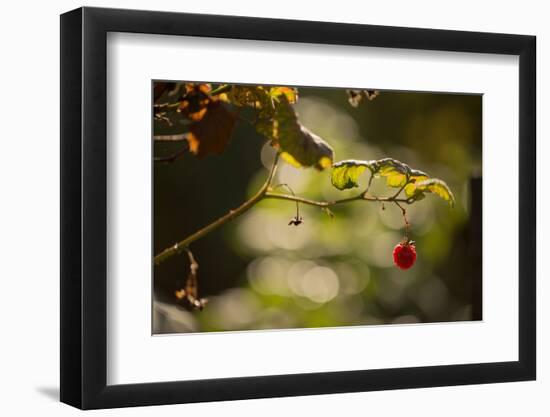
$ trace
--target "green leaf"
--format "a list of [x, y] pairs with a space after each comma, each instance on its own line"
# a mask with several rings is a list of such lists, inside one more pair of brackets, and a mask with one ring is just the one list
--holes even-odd
[[333, 186], [340, 190], [343, 190], [358, 187], [358, 177], [368, 168], [372, 171], [378, 161], [345, 160], [334, 164], [332, 168], [331, 179]]
[[416, 192], [416, 184], [429, 178], [428, 174], [418, 170], [411, 169], [411, 172], [409, 178], [409, 183], [405, 186], [404, 190], [407, 197], [412, 197]]
[[418, 182], [416, 185], [416, 194], [422, 194], [426, 192], [429, 192], [437, 195], [447, 202], [453, 207], [455, 201], [454, 196], [447, 184], [443, 180], [433, 178]]

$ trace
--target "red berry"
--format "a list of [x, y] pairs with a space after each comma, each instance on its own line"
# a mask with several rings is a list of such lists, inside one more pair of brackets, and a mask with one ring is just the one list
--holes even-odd
[[401, 269], [405, 270], [410, 268], [414, 263], [416, 259], [416, 249], [414, 243], [410, 242], [401, 242], [394, 247], [393, 254], [393, 258], [395, 265]]

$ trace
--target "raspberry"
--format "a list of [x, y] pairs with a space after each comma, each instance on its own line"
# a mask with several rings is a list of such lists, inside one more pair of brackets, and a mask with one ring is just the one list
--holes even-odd
[[394, 247], [393, 254], [393, 258], [395, 265], [401, 269], [405, 270], [410, 268], [414, 263], [416, 259], [416, 249], [413, 241], [406, 241], [398, 244]]

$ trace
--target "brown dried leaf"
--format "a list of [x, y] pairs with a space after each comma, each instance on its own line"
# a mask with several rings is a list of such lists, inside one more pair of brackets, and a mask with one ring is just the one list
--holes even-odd
[[369, 89], [361, 90], [356, 90], [350, 89], [347, 90], [348, 98], [348, 102], [354, 107], [358, 107], [358, 106], [364, 97], [369, 101], [374, 100], [381, 93], [377, 90], [367, 90]]
[[208, 105], [204, 110], [200, 119], [191, 124], [188, 137], [189, 147], [191, 152], [200, 158], [210, 154], [221, 154], [224, 150], [231, 137], [237, 119], [237, 115], [229, 110], [219, 101], [210, 101]]
[[178, 110], [186, 117], [193, 121], [199, 121], [205, 114], [208, 106], [212, 101], [217, 101], [217, 97], [210, 97], [209, 93], [212, 87], [208, 84], [199, 84], [189, 83], [185, 85], [185, 92], [181, 100]]

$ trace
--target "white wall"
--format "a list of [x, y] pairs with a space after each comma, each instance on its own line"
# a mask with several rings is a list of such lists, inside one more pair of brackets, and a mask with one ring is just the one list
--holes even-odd
[[[59, 50], [59, 14], [82, 5], [78, 1], [60, 0], [55, 3], [33, 1], [4, 2], [0, 19], [1, 64], [0, 115], [1, 160], [0, 251], [2, 262], [0, 272], [0, 320], [1, 325], [0, 362], [0, 409], [4, 415], [75, 415], [77, 411], [57, 402], [58, 382], [58, 363], [59, 185]], [[117, 2], [88, 0], [85, 5], [289, 18], [407, 26], [533, 34], [538, 36], [538, 71], [539, 167], [550, 154], [549, 145], [540, 139], [550, 134], [549, 124], [542, 118], [550, 92], [544, 72], [548, 74], [550, 31], [543, 1], [464, 1], [449, 3], [442, 1], [381, 1], [373, 2], [340, 0], [321, 4], [312, 1], [204, 0], [199, 2], [126, 0]], [[549, 351], [550, 329], [546, 321], [550, 316], [550, 306], [542, 301], [550, 296], [550, 284], [544, 279], [550, 271], [547, 264], [539, 262], [539, 344], [538, 382], [381, 392], [188, 405], [104, 411], [93, 415], [198, 415], [202, 416], [297, 415], [302, 411], [313, 415], [332, 416], [347, 412], [370, 415], [440, 416], [487, 415], [512, 416], [523, 414], [531, 416], [549, 415], [550, 365], [545, 353]], [[550, 171], [539, 169], [539, 212], [549, 212], [550, 200], [544, 196], [542, 183], [550, 181]], [[539, 260], [545, 255], [550, 246], [540, 238], [544, 234], [548, 239], [550, 221], [539, 215]], [[18, 96], [22, 88], [33, 92], [23, 100]]]

